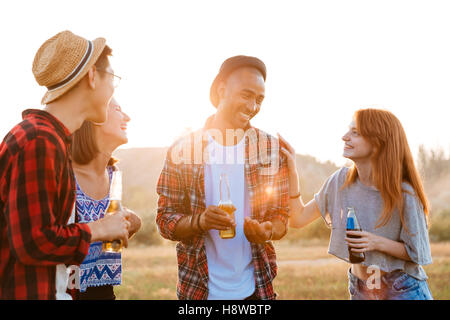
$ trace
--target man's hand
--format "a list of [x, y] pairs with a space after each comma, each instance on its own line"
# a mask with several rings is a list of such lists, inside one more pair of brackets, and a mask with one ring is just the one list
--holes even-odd
[[129, 234], [128, 230], [131, 224], [128, 220], [130, 213], [126, 211], [120, 211], [109, 215], [105, 215], [105, 217], [96, 221], [88, 223], [91, 230], [92, 237], [91, 238], [91, 242], [100, 241], [112, 241], [117, 239], [123, 241], [124, 248], [128, 247], [128, 238]]
[[205, 231], [212, 229], [221, 230], [226, 230], [232, 227], [236, 227], [234, 219], [225, 211], [216, 206], [210, 205], [205, 211], [201, 213], [199, 220], [199, 225], [202, 230]]
[[271, 221], [267, 221], [260, 223], [256, 220], [252, 219], [248, 217], [245, 217], [244, 226], [244, 233], [246, 237], [249, 242], [258, 243], [263, 243], [271, 239], [273, 232], [273, 226]]

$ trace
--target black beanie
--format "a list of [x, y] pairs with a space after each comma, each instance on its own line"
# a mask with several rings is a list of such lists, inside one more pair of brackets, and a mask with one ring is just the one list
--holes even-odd
[[218, 73], [213, 82], [210, 89], [210, 99], [213, 105], [217, 107], [219, 102], [219, 98], [217, 92], [217, 87], [220, 82], [225, 80], [228, 76], [231, 73], [235, 70], [244, 67], [251, 67], [256, 68], [259, 72], [260, 70], [265, 82], [266, 78], [266, 67], [264, 63], [259, 59], [255, 57], [239, 55], [227, 59], [223, 62]]

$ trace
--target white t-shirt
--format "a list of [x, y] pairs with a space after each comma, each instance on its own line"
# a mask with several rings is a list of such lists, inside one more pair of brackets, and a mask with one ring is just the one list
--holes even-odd
[[[56, 300], [72, 300], [72, 297], [66, 291], [68, 287], [69, 281], [69, 275], [72, 269], [67, 268], [65, 264], [58, 264], [56, 267], [55, 281], [56, 285]], [[67, 223], [68, 224], [75, 223], [76, 204], [74, 203], [70, 218]]]
[[236, 227], [236, 236], [231, 239], [221, 239], [218, 230], [210, 230], [205, 237], [205, 243], [209, 277], [208, 287], [209, 291], [208, 300], [241, 300], [253, 294], [255, 289], [255, 281], [251, 247], [243, 232], [244, 216], [250, 216], [250, 203], [246, 186], [244, 169], [245, 145], [244, 138], [236, 146], [222, 146], [210, 137], [211, 142], [208, 146], [209, 158], [209, 163], [205, 164], [205, 188], [206, 206], [213, 205], [218, 205], [220, 198], [219, 183], [222, 172], [227, 174], [231, 192], [231, 200], [236, 209], [235, 213]]

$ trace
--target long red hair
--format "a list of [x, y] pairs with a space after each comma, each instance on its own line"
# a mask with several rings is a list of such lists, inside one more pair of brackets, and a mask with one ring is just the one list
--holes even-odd
[[[356, 128], [361, 136], [367, 140], [375, 149], [371, 157], [372, 173], [372, 180], [379, 191], [384, 203], [384, 208], [376, 228], [386, 225], [391, 218], [394, 210], [398, 209], [402, 224], [405, 227], [403, 214], [404, 204], [402, 193], [402, 182], [406, 182], [411, 185], [424, 208], [425, 215], [429, 214], [429, 206], [420, 176], [415, 166], [405, 132], [399, 120], [391, 112], [383, 110], [369, 108], [356, 111], [354, 117]], [[355, 164], [348, 171], [344, 188], [355, 182], [358, 175]]]

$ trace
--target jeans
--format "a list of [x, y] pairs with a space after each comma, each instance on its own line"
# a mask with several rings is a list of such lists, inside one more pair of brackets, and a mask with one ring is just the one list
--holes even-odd
[[366, 282], [353, 275], [349, 269], [348, 273], [350, 298], [352, 300], [433, 300], [431, 293], [426, 280], [419, 280], [400, 270], [396, 270], [389, 273], [384, 274], [381, 279], [379, 288], [369, 288], [366, 284]]

